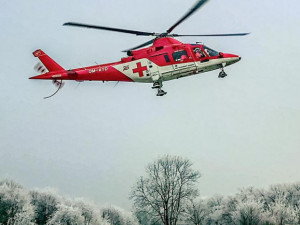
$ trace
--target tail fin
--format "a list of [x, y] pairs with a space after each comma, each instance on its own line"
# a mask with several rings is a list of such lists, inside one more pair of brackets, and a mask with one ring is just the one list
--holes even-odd
[[48, 70], [50, 72], [54, 71], [58, 71], [65, 70], [51, 58], [40, 49], [33, 52], [33, 54], [34, 56], [39, 58], [40, 60]]

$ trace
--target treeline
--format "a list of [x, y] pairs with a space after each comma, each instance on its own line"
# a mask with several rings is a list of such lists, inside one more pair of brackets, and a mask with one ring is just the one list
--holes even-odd
[[187, 215], [186, 224], [204, 225], [284, 225], [300, 224], [300, 183], [296, 183], [294, 184], [281, 184], [272, 186], [266, 190], [262, 189], [257, 189], [252, 187], [240, 190], [236, 195], [227, 197], [217, 196], [206, 199], [201, 199], [194, 201], [192, 200], [187, 208], [186, 215]]
[[10, 180], [0, 181], [0, 225], [138, 225], [137, 219], [130, 213], [120, 209], [112, 207], [100, 208], [91, 203], [86, 202], [83, 200], [77, 200], [65, 198], [50, 190], [31, 190], [29, 191], [25, 189], [19, 184]]
[[[4, 180], [0, 182], [0, 225], [140, 225], [159, 225], [164, 224], [146, 212], [136, 212], [134, 216], [132, 213], [114, 207], [100, 208], [83, 200], [76, 200], [65, 198], [50, 190], [34, 190], [28, 191], [16, 182], [9, 180]], [[177, 224], [196, 225], [277, 225], [300, 224], [300, 183], [288, 184], [273, 185], [268, 190], [258, 189], [252, 187], [240, 190], [236, 195], [227, 197], [219, 196], [205, 199], [201, 198], [195, 199], [191, 199], [184, 209]]]
[[300, 183], [274, 185], [267, 189], [259, 189], [252, 187], [240, 190], [236, 195], [224, 197], [219, 195], [209, 198], [200, 197], [197, 183], [202, 174], [192, 168], [192, 162], [188, 159], [177, 156], [166, 155], [147, 165], [145, 175], [139, 178], [130, 193], [130, 197], [133, 202], [133, 213], [114, 207], [107, 207], [101, 208], [85, 201], [65, 198], [50, 190], [27, 190], [17, 183], [10, 180], [0, 181], [0, 225], [293, 225], [300, 224]]
[[146, 168], [146, 175], [138, 180], [131, 193], [131, 197], [134, 201], [134, 211], [141, 225], [147, 225], [240, 225], [288, 225], [300, 224], [300, 183], [274, 185], [267, 189], [258, 189], [252, 187], [240, 190], [237, 194], [228, 197], [218, 196], [210, 198], [204, 198], [199, 195], [197, 184], [201, 174], [193, 169], [191, 161], [182, 157], [166, 155], [151, 163]]

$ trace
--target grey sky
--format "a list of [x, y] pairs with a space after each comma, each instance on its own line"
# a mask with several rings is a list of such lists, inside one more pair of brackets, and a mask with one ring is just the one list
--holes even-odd
[[66, 69], [106, 62], [117, 61], [124, 55], [120, 51], [148, 40], [148, 38], [101, 31], [60, 26], [65, 22], [72, 21], [141, 30], [161, 32], [169, 28], [193, 5], [194, 1], [167, 0], [163, 1], [145, 1], [132, 0], [98, 1], [2, 0], [0, 10], [0, 81], [1, 85], [0, 156], [0, 180], [7, 177], [17, 180], [28, 188], [49, 186], [58, 188], [63, 194], [91, 199], [101, 205], [112, 204], [129, 209], [131, 204], [128, 198], [130, 188], [139, 176], [144, 174], [144, 168], [148, 163], [165, 154], [185, 156], [194, 162], [194, 168], [202, 173], [199, 186], [202, 195], [230, 194], [245, 186], [266, 187], [270, 184], [299, 181], [300, 133], [300, 77], [299, 72], [300, 32], [300, 1], [258, 0], [249, 1], [235, 0], [212, 0], [202, 9], [176, 29], [176, 33], [213, 33], [252, 32], [250, 36], [234, 38], [185, 38], [179, 39], [186, 43], [200, 41], [217, 50], [242, 55], [242, 61], [226, 69], [229, 76], [224, 79], [217, 79], [218, 71], [164, 83], [164, 88], [169, 94], [159, 99], [149, 84], [121, 83], [114, 89], [115, 83], [85, 82], [79, 85], [71, 80], [54, 98], [43, 100], [44, 96], [51, 94], [55, 89], [49, 81], [27, 80], [29, 76], [37, 75], [32, 68], [39, 61], [30, 54], [40, 47]]

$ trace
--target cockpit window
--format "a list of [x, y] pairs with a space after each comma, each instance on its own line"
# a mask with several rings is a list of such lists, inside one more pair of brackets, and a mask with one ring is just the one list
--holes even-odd
[[187, 52], [184, 50], [179, 50], [181, 51], [177, 51], [173, 53], [173, 57], [174, 61], [179, 61], [184, 60], [188, 58]]
[[207, 47], [207, 46], [204, 45], [203, 47], [205, 51], [208, 55], [209, 56], [218, 56], [219, 54], [220, 53], [212, 49]]

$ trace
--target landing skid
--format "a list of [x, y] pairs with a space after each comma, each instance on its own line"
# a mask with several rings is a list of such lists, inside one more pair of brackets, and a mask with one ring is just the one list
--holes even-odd
[[159, 88], [158, 91], [157, 96], [163, 96], [167, 94], [168, 93]]
[[152, 89], [156, 89], [158, 90], [157, 95], [158, 96], [163, 96], [167, 94], [167, 92], [166, 92], [161, 89], [163, 85], [161, 81], [155, 81], [153, 84]]
[[223, 67], [222, 66], [221, 71], [218, 76], [218, 78], [223, 78], [227, 76], [227, 74], [225, 72]]

